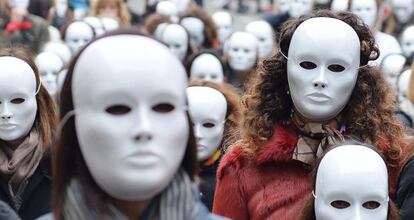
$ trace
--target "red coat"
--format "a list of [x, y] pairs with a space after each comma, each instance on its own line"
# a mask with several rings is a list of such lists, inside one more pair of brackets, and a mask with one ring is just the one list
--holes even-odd
[[274, 134], [264, 145], [259, 148], [254, 157], [250, 158], [243, 154], [240, 146], [234, 146], [223, 158], [219, 166], [217, 173], [217, 184], [213, 207], [213, 213], [231, 218], [236, 220], [251, 219], [263, 220], [268, 219], [293, 220], [298, 219], [304, 204], [310, 198], [313, 185], [313, 181], [310, 172], [310, 167], [297, 160], [292, 160], [292, 155], [297, 143], [298, 135], [293, 129], [287, 128], [280, 125], [276, 125]]

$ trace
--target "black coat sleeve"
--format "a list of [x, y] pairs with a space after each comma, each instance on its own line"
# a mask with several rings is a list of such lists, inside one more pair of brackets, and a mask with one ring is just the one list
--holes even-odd
[[411, 157], [409, 161], [408, 160], [400, 176], [397, 192], [397, 204], [400, 209], [401, 219], [402, 220], [410, 220], [414, 219], [414, 157]]

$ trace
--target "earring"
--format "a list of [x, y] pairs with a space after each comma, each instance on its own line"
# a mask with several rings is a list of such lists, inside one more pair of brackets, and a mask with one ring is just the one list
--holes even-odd
[[286, 92], [287, 95], [290, 95], [290, 93], [288, 89]]

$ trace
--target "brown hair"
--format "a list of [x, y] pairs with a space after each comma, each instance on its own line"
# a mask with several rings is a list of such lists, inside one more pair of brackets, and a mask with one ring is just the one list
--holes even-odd
[[88, 13], [92, 16], [99, 16], [99, 10], [107, 5], [111, 3], [115, 3], [117, 7], [118, 11], [117, 17], [118, 17], [120, 24], [122, 27], [126, 27], [130, 26], [131, 18], [131, 16], [127, 7], [126, 3], [122, 0], [96, 0], [92, 5], [90, 9], [90, 13]]
[[167, 16], [159, 14], [152, 14], [145, 19], [144, 26], [148, 34], [153, 35], [154, 35], [155, 32], [158, 26], [162, 23], [172, 24], [172, 22], [169, 16]]
[[291, 39], [298, 26], [303, 22], [311, 18], [320, 17], [328, 17], [338, 19], [350, 25], [356, 31], [361, 43], [360, 67], [355, 87], [348, 103], [342, 111], [342, 115], [349, 135], [353, 135], [386, 151], [385, 155], [391, 166], [398, 166], [401, 154], [400, 141], [404, 134], [402, 126], [395, 120], [394, 113], [396, 100], [394, 94], [378, 69], [367, 65], [368, 61], [376, 59], [380, 55], [374, 39], [369, 29], [361, 20], [351, 13], [347, 12], [335, 13], [323, 10], [306, 16], [286, 22], [280, 34], [280, 50], [271, 57], [264, 59], [256, 73], [251, 79], [248, 89], [242, 100], [242, 121], [240, 126], [244, 152], [252, 157], [258, 148], [273, 135], [274, 126], [290, 120], [290, 116], [293, 105], [291, 97], [288, 93], [289, 89], [287, 77], [287, 61], [285, 57], [288, 53]]
[[[311, 173], [311, 174], [313, 181], [313, 190], [315, 190], [316, 184], [316, 179], [319, 166], [324, 156], [330, 151], [338, 147], [349, 145], [360, 145], [368, 148], [373, 150], [380, 155], [383, 160], [384, 160], [384, 158], [381, 154], [381, 153], [376, 150], [376, 148], [370, 145], [364, 144], [352, 139], [339, 144], [336, 144], [338, 145], [328, 147], [323, 156], [318, 159], [315, 163], [315, 165]], [[314, 196], [309, 196], [308, 200], [306, 200], [303, 208], [301, 211], [300, 220], [316, 220], [315, 205], [315, 200]], [[388, 211], [387, 220], [398, 220], [400, 219], [398, 210], [395, 204], [392, 200], [389, 200], [388, 205]], [[388, 188], [390, 189], [390, 183]]]
[[55, 105], [51, 97], [45, 88], [41, 85], [41, 81], [38, 69], [33, 60], [32, 56], [28, 50], [22, 47], [13, 47], [11, 48], [4, 48], [0, 50], [0, 57], [9, 56], [17, 58], [22, 60], [28, 64], [34, 72], [36, 81], [36, 88], [40, 88], [36, 98], [38, 108], [33, 126], [37, 129], [41, 138], [44, 150], [48, 150], [52, 142], [54, 137], [54, 133], [58, 123]]
[[[53, 212], [56, 220], [62, 220], [62, 216], [66, 190], [70, 182], [74, 178], [78, 178], [83, 188], [83, 192], [79, 192], [86, 194], [85, 199], [90, 208], [98, 211], [104, 213], [108, 212], [107, 208], [105, 204], [112, 202], [112, 198], [103, 191], [96, 183], [91, 176], [86, 165], [79, 146], [77, 135], [75, 128], [74, 116], [68, 119], [61, 129], [57, 146], [52, 150], [53, 178]], [[89, 42], [71, 61], [68, 71], [61, 94], [61, 110], [60, 119], [64, 118], [67, 114], [74, 110], [72, 95], [72, 80], [74, 68], [76, 63], [83, 51], [96, 41], [108, 37], [119, 35], [136, 35], [145, 36], [138, 31], [128, 30], [117, 30], [119, 31], [109, 32]], [[184, 157], [180, 165], [193, 180], [198, 171], [196, 152], [197, 152], [196, 145], [192, 129], [190, 127], [190, 133]], [[186, 115], [190, 125], [191, 123], [190, 117]]]
[[411, 67], [411, 74], [410, 78], [409, 85], [407, 93], [407, 96], [410, 101], [414, 103], [414, 77], [412, 73], [414, 73], [414, 62], [412, 62]]
[[181, 14], [180, 20], [181, 20], [187, 17], [194, 17], [200, 19], [204, 24], [204, 32], [205, 40], [202, 45], [204, 47], [214, 49], [218, 49], [219, 43], [218, 43], [216, 26], [213, 20], [207, 11], [197, 5], [193, 4], [191, 5], [190, 5], [188, 9]]
[[224, 95], [226, 99], [227, 105], [226, 121], [225, 123], [223, 139], [221, 147], [221, 151], [224, 153], [234, 143], [239, 140], [238, 125], [240, 121], [240, 93], [234, 87], [229, 84], [224, 83], [222, 84], [218, 84], [213, 82], [205, 81], [189, 81], [189, 87], [198, 86], [209, 87], [215, 89]]

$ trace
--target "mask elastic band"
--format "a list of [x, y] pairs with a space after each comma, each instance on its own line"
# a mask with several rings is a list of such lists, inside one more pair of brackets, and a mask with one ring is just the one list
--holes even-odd
[[40, 91], [42, 85], [42, 81], [43, 80], [39, 79], [39, 85], [35, 93], [36, 96]]
[[316, 197], [314, 190], [312, 190], [312, 194], [315, 199], [317, 199], [317, 195]]
[[76, 110], [74, 109], [68, 112], [67, 113], [61, 120], [58, 127], [58, 131], [61, 131], [69, 119], [76, 114]]

